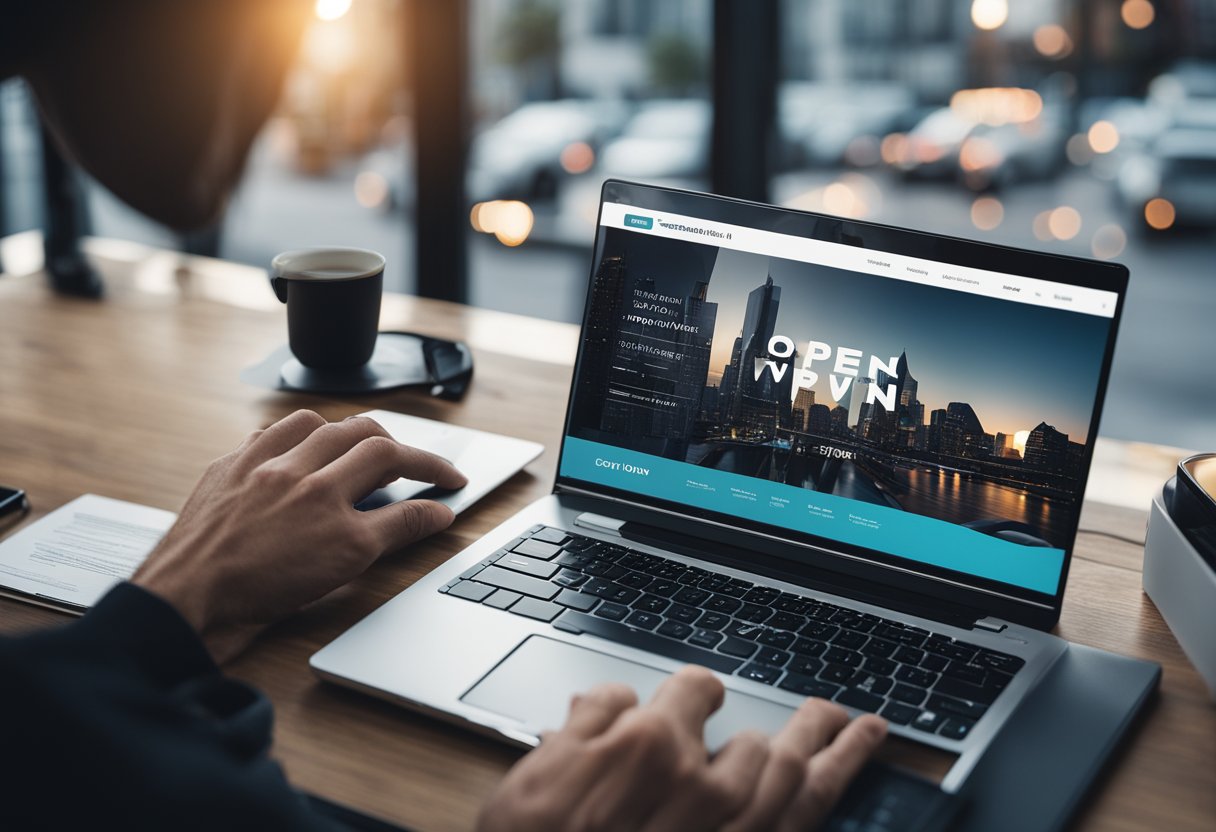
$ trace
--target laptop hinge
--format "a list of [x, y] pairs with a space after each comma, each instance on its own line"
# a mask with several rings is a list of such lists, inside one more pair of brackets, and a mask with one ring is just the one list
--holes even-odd
[[983, 630], [996, 633], [1000, 633], [1008, 627], [1007, 623], [998, 619], [987, 617], [979, 620], [974, 623], [973, 629]]

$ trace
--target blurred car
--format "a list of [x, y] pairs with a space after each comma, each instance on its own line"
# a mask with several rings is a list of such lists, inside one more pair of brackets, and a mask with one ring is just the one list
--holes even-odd
[[704, 176], [708, 169], [711, 113], [708, 102], [700, 99], [654, 100], [641, 105], [621, 135], [606, 145], [602, 151], [600, 170], [604, 175], [646, 180], [659, 179], [690, 179]]
[[1038, 117], [1029, 122], [996, 126], [978, 125], [960, 145], [958, 154], [959, 174], [963, 183], [974, 190], [1003, 189], [1021, 182], [1046, 179], [1058, 173], [1065, 160], [1065, 144], [1068, 136], [1067, 115], [1062, 107], [1046, 107]]
[[915, 103], [911, 90], [899, 84], [873, 83], [834, 84], [814, 82], [786, 82], [780, 89], [778, 100], [778, 125], [782, 149], [780, 163], [786, 168], [800, 165], [823, 166], [846, 164], [871, 164], [878, 161], [880, 139], [890, 131], [906, 129], [912, 125], [905, 123], [909, 113], [914, 111]]
[[[1145, 230], [1175, 226], [1216, 228], [1216, 130], [1189, 127], [1169, 129], [1159, 137], [1149, 152], [1128, 159], [1120, 169], [1117, 184], [1121, 201], [1133, 216], [1133, 226]], [[1155, 202], [1156, 215], [1150, 223], [1150, 213], [1145, 207]]]
[[959, 154], [965, 140], [976, 130], [978, 123], [973, 119], [960, 114], [954, 108], [944, 107], [933, 111], [904, 136], [900, 136], [889, 156], [894, 167], [907, 178], [930, 179], [950, 179], [955, 177], [959, 166]]
[[602, 143], [617, 132], [626, 119], [627, 109], [622, 102], [600, 100], [590, 101], [566, 99], [525, 104], [477, 135], [472, 143], [468, 184], [469, 195], [475, 201], [498, 199], [545, 200], [555, 198], [562, 177], [583, 173], [591, 169]]

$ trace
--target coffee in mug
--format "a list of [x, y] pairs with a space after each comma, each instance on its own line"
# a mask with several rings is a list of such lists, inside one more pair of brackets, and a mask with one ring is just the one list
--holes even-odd
[[378, 331], [385, 261], [382, 255], [370, 250], [334, 247], [303, 249], [284, 252], [273, 258], [270, 277], [276, 296], [287, 305], [289, 345], [294, 356], [306, 367], [327, 370], [356, 369], [367, 363], [374, 352]]

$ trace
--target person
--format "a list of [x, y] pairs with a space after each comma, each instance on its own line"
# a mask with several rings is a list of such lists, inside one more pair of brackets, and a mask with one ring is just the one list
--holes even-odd
[[[240, 653], [262, 629], [353, 579], [384, 553], [397, 551], [450, 525], [454, 515], [440, 503], [418, 499], [359, 513], [352, 505], [374, 489], [403, 476], [458, 489], [466, 480], [448, 461], [394, 441], [378, 423], [361, 416], [334, 423], [303, 409], [252, 435], [207, 468], [174, 524], [129, 582], [119, 584], [82, 618], [64, 626], [0, 641], [0, 740], [6, 772], [0, 783], [6, 829], [120, 828], [126, 830], [330, 829], [334, 824], [291, 787], [270, 755], [273, 711], [267, 699], [251, 686], [223, 675], [221, 665]], [[478, 827], [486, 832], [562, 830], [803, 830], [819, 822], [885, 736], [885, 721], [870, 714], [850, 721], [839, 705], [808, 699], [773, 738], [744, 731], [712, 755], [703, 742], [704, 723], [723, 702], [724, 686], [709, 670], [690, 666], [669, 677], [645, 705], [620, 684], [597, 687], [573, 699], [566, 723], [514, 766], [484, 806]]]

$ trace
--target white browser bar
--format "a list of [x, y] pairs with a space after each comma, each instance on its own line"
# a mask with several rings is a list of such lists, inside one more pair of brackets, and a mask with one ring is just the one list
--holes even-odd
[[712, 221], [615, 203], [603, 203], [600, 225], [680, 240], [821, 265], [969, 293], [1108, 318], [1114, 316], [1118, 295], [1113, 292], [956, 265]]

